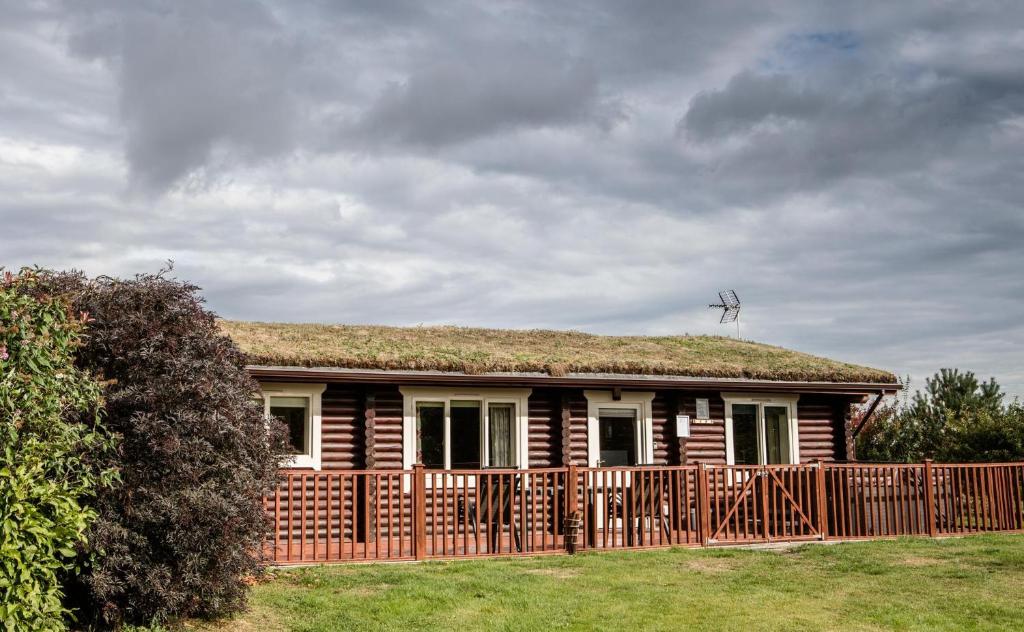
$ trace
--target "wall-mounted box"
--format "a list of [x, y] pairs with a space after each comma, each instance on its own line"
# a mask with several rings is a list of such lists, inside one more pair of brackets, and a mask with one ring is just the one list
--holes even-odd
[[688, 438], [690, 435], [690, 417], [687, 415], [676, 415], [676, 437], [681, 438]]
[[696, 398], [696, 414], [695, 416], [697, 420], [704, 421], [710, 420], [709, 398]]

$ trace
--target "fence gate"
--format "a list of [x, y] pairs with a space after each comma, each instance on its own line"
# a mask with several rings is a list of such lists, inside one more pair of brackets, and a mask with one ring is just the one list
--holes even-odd
[[708, 544], [792, 541], [822, 539], [823, 531], [820, 493], [824, 490], [821, 467], [775, 465], [771, 466], [724, 466], [706, 467], [702, 484], [707, 494], [708, 521], [706, 531]]

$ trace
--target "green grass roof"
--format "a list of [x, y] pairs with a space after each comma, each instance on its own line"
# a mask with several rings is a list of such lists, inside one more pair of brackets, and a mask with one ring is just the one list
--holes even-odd
[[273, 323], [221, 321], [221, 326], [247, 356], [250, 365], [326, 367], [357, 369], [434, 370], [477, 374], [503, 372], [541, 372], [559, 376], [571, 373], [598, 373], [804, 381], [894, 383], [897, 378], [890, 372], [831, 360], [778, 347], [729, 338], [708, 336], [603, 336], [571, 331], [529, 330], [508, 330], [442, 326], [403, 327]]

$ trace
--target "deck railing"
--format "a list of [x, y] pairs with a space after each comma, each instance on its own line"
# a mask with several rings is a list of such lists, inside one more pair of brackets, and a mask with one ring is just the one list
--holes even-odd
[[842, 464], [822, 463], [770, 466], [690, 466], [591, 468], [575, 467], [516, 470], [400, 470], [283, 472], [280, 487], [265, 500], [271, 527], [266, 546], [266, 557], [276, 564], [402, 560], [561, 553], [570, 550], [599, 550], [838, 539], [860, 539], [913, 535], [936, 536], [995, 531], [1024, 531], [1024, 464]]

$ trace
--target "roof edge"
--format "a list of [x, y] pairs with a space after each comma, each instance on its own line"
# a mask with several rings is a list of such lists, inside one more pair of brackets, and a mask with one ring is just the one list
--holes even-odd
[[895, 393], [903, 388], [899, 383], [834, 382], [757, 380], [745, 378], [723, 378], [647, 375], [573, 373], [557, 377], [546, 373], [497, 373], [471, 374], [458, 372], [344, 368], [248, 365], [245, 369], [256, 379], [277, 379], [288, 381], [429, 384], [509, 386], [533, 386], [659, 388], [698, 390], [734, 389], [762, 392], [782, 391], [805, 393], [830, 393], [860, 395], [876, 393]]

